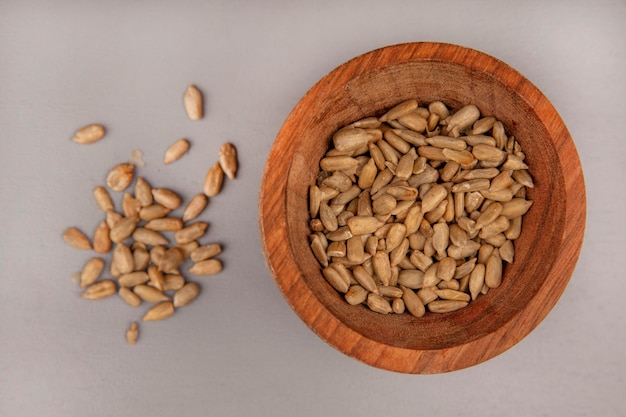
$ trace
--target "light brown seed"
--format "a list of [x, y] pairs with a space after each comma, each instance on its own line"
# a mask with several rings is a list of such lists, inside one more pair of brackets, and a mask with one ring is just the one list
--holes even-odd
[[144, 321], [162, 320], [174, 314], [175, 310], [173, 303], [169, 301], [165, 301], [161, 303], [154, 306], [147, 311], [143, 318]]
[[503, 151], [494, 146], [483, 144], [476, 144], [472, 149], [472, 153], [477, 160], [496, 163], [498, 164], [501, 163], [505, 160], [507, 154]]
[[354, 236], [347, 240], [346, 247], [346, 255], [349, 261], [358, 264], [363, 262], [365, 258], [364, 247], [363, 241], [360, 236]]
[[429, 303], [428, 306], [429, 311], [436, 313], [444, 313], [456, 311], [465, 307], [468, 305], [468, 301], [448, 300], [436, 300]]
[[93, 300], [97, 300], [105, 298], [115, 294], [116, 292], [116, 287], [115, 283], [111, 280], [101, 280], [89, 285], [86, 289], [81, 295], [82, 298]]
[[506, 170], [527, 170], [528, 166], [517, 156], [513, 154], [508, 154], [507, 157], [506, 161], [502, 164], [502, 168]]
[[175, 239], [178, 244], [185, 244], [198, 239], [204, 235], [208, 227], [208, 223], [204, 222], [195, 222], [175, 232]]
[[406, 127], [416, 132], [420, 133], [425, 131], [427, 126], [427, 120], [416, 112], [411, 112], [396, 119], [401, 125]]
[[475, 267], [477, 260], [477, 258], [472, 258], [469, 260], [461, 264], [456, 267], [455, 273], [453, 278], [456, 279], [460, 279], [465, 276], [470, 274], [473, 270]]
[[385, 251], [378, 251], [372, 258], [372, 264], [375, 273], [384, 285], [389, 285], [391, 277], [391, 268], [389, 256]]
[[177, 246], [167, 249], [163, 256], [159, 265], [159, 270], [167, 272], [172, 272], [182, 264], [184, 260], [184, 252]]
[[125, 192], [123, 197], [122, 204], [123, 211], [126, 217], [138, 215], [141, 208], [141, 203], [133, 197], [127, 192]]
[[140, 284], [143, 284], [149, 281], [149, 277], [146, 271], [135, 271], [129, 273], [123, 274], [118, 278], [118, 282], [120, 286], [129, 287], [133, 287]]
[[190, 144], [187, 139], [181, 138], [174, 142], [165, 152], [163, 161], [164, 165], [167, 165], [178, 160], [189, 150]]
[[133, 252], [134, 270], [138, 271], [146, 269], [150, 261], [150, 256], [148, 252], [145, 247], [136, 247], [136, 244], [141, 242], [136, 242], [134, 246]]
[[80, 281], [80, 287], [83, 288], [95, 282], [99, 277], [101, 273], [104, 268], [104, 259], [94, 257], [89, 260], [84, 266], [81, 272]]
[[189, 270], [189, 272], [195, 275], [213, 275], [221, 272], [223, 267], [221, 262], [217, 259], [209, 259], [204, 261], [196, 262]]
[[139, 202], [142, 207], [147, 207], [151, 205], [153, 201], [152, 190], [151, 186], [142, 177], [138, 177], [135, 186], [135, 197]]
[[199, 262], [204, 260], [209, 259], [221, 253], [222, 249], [220, 244], [216, 243], [207, 245], [198, 247], [198, 248], [192, 251], [190, 255], [191, 259], [195, 262]]
[[470, 302], [470, 295], [466, 293], [459, 291], [451, 289], [436, 289], [435, 292], [441, 299], [448, 300], [452, 300], [463, 301]]
[[444, 222], [440, 222], [433, 226], [433, 247], [437, 252], [438, 256], [445, 256], [448, 247], [449, 241], [449, 228], [448, 224]]
[[91, 124], [83, 127], [78, 130], [75, 134], [72, 140], [80, 144], [90, 144], [98, 141], [103, 138], [105, 134], [105, 130], [103, 126], [99, 124]]
[[507, 202], [502, 203], [502, 210], [500, 214], [505, 217], [509, 219], [513, 219], [521, 216], [525, 214], [529, 210], [533, 203], [532, 201], [521, 198], [514, 198]]
[[364, 288], [368, 291], [375, 293], [378, 293], [377, 285], [374, 279], [370, 273], [363, 266], [359, 265], [354, 267], [353, 271], [353, 275], [357, 282]]
[[176, 231], [182, 229], [183, 225], [183, 221], [181, 219], [172, 217], [166, 217], [164, 218], [154, 219], [145, 224], [144, 227], [147, 229], [157, 231]]
[[164, 276], [164, 284], [163, 291], [176, 291], [180, 289], [184, 286], [185, 282], [184, 278], [180, 275], [176, 274], [168, 274]]
[[382, 314], [388, 314], [393, 311], [389, 302], [381, 296], [374, 293], [369, 293], [367, 297], [367, 304], [370, 309], [375, 312]]
[[497, 202], [494, 202], [485, 209], [481, 213], [476, 220], [474, 227], [476, 229], [480, 229], [490, 224], [497, 219], [500, 215], [503, 209], [503, 205]]
[[434, 209], [447, 197], [448, 191], [441, 184], [436, 184], [427, 192], [422, 197], [422, 203], [421, 210], [423, 213], [427, 213]]
[[477, 135], [485, 133], [490, 130], [491, 130], [496, 120], [494, 117], [485, 117], [480, 119], [475, 122], [472, 128], [472, 135]]
[[484, 284], [485, 272], [485, 264], [477, 264], [471, 273], [469, 279], [469, 289], [472, 300], [475, 300], [480, 293], [482, 289]]
[[492, 179], [489, 189], [490, 192], [494, 192], [508, 187], [513, 184], [513, 180], [511, 177], [511, 171], [505, 170]]
[[379, 119], [380, 122], [385, 122], [391, 120], [397, 119], [414, 111], [418, 106], [417, 100], [411, 99], [402, 102], [396, 105], [389, 110], [383, 115]]
[[124, 217], [120, 220], [111, 228], [110, 235], [111, 240], [116, 243], [122, 242], [125, 239], [132, 235], [136, 228], [138, 221], [138, 215], [128, 217]]
[[165, 279], [163, 274], [159, 270], [157, 265], [150, 265], [147, 270], [149, 277], [149, 284], [160, 291], [164, 290], [165, 283]]
[[446, 136], [435, 136], [426, 139], [426, 142], [430, 145], [439, 148], [452, 149], [450, 150], [462, 151], [466, 149], [467, 143], [463, 139]]
[[206, 196], [211, 197], [215, 196], [220, 192], [222, 185], [223, 181], [224, 173], [221, 166], [218, 162], [209, 169], [205, 177], [203, 185], [203, 191]]
[[166, 248], [160, 245], [155, 245], [150, 251], [150, 259], [151, 263], [158, 266], [160, 263], [164, 253], [165, 253], [166, 249]]
[[155, 201], [159, 204], [171, 210], [177, 209], [181, 204], [181, 198], [177, 194], [170, 190], [162, 188], [158, 189], [153, 189], [152, 194]]
[[338, 222], [336, 216], [332, 210], [325, 201], [321, 201], [319, 209], [319, 213], [320, 219], [326, 230], [331, 231], [331, 232], [337, 230], [338, 226]]
[[504, 244], [499, 247], [499, 254], [502, 260], [506, 261], [509, 264], [513, 262], [514, 256], [514, 249], [513, 242], [510, 240], [506, 240]]
[[164, 301], [168, 301], [169, 297], [160, 290], [152, 286], [143, 284], [139, 284], [134, 287], [132, 291], [142, 300], [151, 303], [158, 303]]
[[356, 305], [361, 304], [366, 301], [367, 297], [368, 291], [359, 285], [352, 285], [345, 294], [344, 297], [347, 302], [352, 305]]
[[392, 309], [395, 314], [401, 314], [405, 312], [406, 308], [405, 309], [405, 304], [402, 298], [397, 298], [392, 300]]
[[421, 251], [417, 250], [413, 250], [410, 256], [410, 260], [412, 264], [416, 266], [420, 271], [424, 272], [431, 266], [433, 262], [431, 257], [427, 256]]
[[480, 116], [480, 111], [475, 105], [471, 104], [465, 106], [452, 115], [446, 118], [446, 124], [448, 131], [453, 133], [452, 136], [458, 136], [458, 134], [474, 124], [478, 120]]
[[185, 259], [190, 258], [192, 252], [200, 247], [200, 245], [197, 241], [193, 241], [191, 242], [177, 245], [177, 247], [181, 249], [183, 253], [183, 255]]
[[348, 280], [334, 268], [329, 266], [322, 270], [322, 275], [326, 280], [333, 288], [339, 292], [344, 293], [348, 291], [350, 284], [349, 280]]
[[185, 284], [182, 288], [175, 293], [173, 297], [173, 303], [176, 308], [188, 305], [190, 303], [196, 299], [200, 292], [200, 288], [198, 284], [191, 282]]
[[490, 288], [495, 288], [499, 287], [502, 281], [502, 261], [499, 255], [495, 249], [494, 251], [487, 261], [485, 269], [485, 284]]
[[126, 334], [126, 339], [128, 344], [133, 345], [135, 344], [138, 338], [138, 327], [136, 322], [132, 322], [130, 327], [127, 331]]
[[124, 215], [123, 217], [120, 213], [118, 213], [113, 210], [108, 210], [106, 216], [106, 220], [107, 224], [111, 230], [118, 222], [123, 219]]
[[374, 232], [380, 228], [384, 223], [375, 217], [354, 216], [347, 220], [347, 225], [352, 235], [359, 235], [370, 234]]
[[106, 221], [102, 220], [94, 232], [93, 244], [93, 248], [96, 253], [104, 254], [109, 252], [112, 246], [112, 242], [110, 238], [110, 229]]
[[421, 298], [414, 292], [410, 289], [405, 286], [401, 286], [402, 292], [403, 292], [402, 299], [405, 305], [406, 309], [411, 314], [416, 317], [422, 317], [425, 313], [425, 308]]
[[190, 84], [184, 94], [183, 101], [184, 107], [188, 116], [192, 120], [200, 120], [203, 116], [203, 99], [202, 94], [196, 86]]
[[503, 216], [499, 216], [499, 217], [489, 224], [483, 227], [479, 232], [478, 237], [482, 239], [488, 239], [507, 230], [510, 226], [510, 222], [507, 218]]
[[77, 249], [84, 250], [91, 250], [92, 246], [89, 240], [85, 234], [75, 227], [70, 227], [65, 230], [63, 234], [63, 238], [67, 244]]
[[120, 287], [118, 294], [126, 303], [132, 307], [138, 307], [141, 303], [141, 298], [130, 289], [126, 287]]
[[[319, 235], [316, 234], [311, 236], [311, 241], [310, 246], [314, 255], [320, 264], [325, 267], [328, 266], [328, 255]], [[340, 239], [343, 240], [345, 239]]]
[[379, 294], [384, 297], [397, 298], [401, 298], [403, 294], [402, 290], [401, 289], [397, 287], [392, 283], [393, 284], [387, 286], [383, 285], [378, 285]]
[[489, 179], [473, 179], [456, 184], [452, 186], [451, 191], [455, 193], [460, 192], [472, 192], [484, 190], [488, 189], [490, 185]]
[[516, 170], [512, 172], [512, 175], [513, 179], [519, 183], [529, 188], [534, 188], [534, 184], [532, 178], [527, 170]]
[[105, 187], [101, 186], [96, 186], [93, 191], [93, 195], [98, 205], [102, 211], [107, 212], [114, 209], [114, 204], [108, 192]]
[[208, 198], [204, 194], [200, 193], [194, 196], [190, 201], [184, 210], [182, 218], [182, 222], [186, 222], [197, 217], [206, 207], [208, 202]]
[[142, 227], [138, 227], [132, 234], [132, 238], [136, 241], [141, 242], [149, 246], [166, 245], [169, 243], [166, 237], [156, 231], [150, 230]]
[[159, 204], [155, 204], [144, 207], [142, 207], [139, 213], [139, 218], [144, 221], [149, 221], [161, 218], [169, 214], [171, 210]]
[[134, 165], [129, 163], [122, 163], [112, 168], [107, 177], [106, 183], [109, 188], [114, 191], [119, 192], [125, 190], [131, 183], [134, 177]]

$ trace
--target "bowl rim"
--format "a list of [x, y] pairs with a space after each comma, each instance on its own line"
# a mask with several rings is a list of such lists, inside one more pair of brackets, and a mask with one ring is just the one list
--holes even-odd
[[[265, 165], [259, 196], [259, 223], [262, 247], [268, 268], [287, 302], [310, 329], [332, 346], [349, 356], [375, 367], [403, 373], [441, 373], [461, 369], [481, 363], [507, 350], [529, 334], [547, 315], [561, 296], [573, 272], [582, 246], [586, 213], [585, 187], [581, 164], [573, 141], [564, 123], [556, 110], [540, 90], [518, 72], [500, 60], [477, 50], [454, 44], [431, 42], [410, 42], [379, 48], [360, 55], [340, 65], [321, 79], [307, 92], [290, 113], [277, 135]], [[540, 107], [542, 120], [559, 154], [559, 164], [566, 178], [565, 225], [561, 239], [569, 242], [561, 250], [544, 283], [551, 291], [540, 291], [520, 313], [496, 331], [464, 344], [439, 349], [421, 350], [393, 346], [369, 339], [341, 322], [320, 302], [302, 281], [296, 262], [281, 255], [289, 252], [287, 235], [286, 202], [286, 184], [269, 183], [268, 170], [292, 151], [293, 141], [289, 140], [287, 128], [308, 105], [323, 95], [326, 84], [337, 77], [347, 78], [342, 72], [347, 66], [352, 69], [347, 79], [353, 79], [377, 68], [383, 62], [385, 66], [413, 62], [438, 61], [465, 66], [473, 70], [484, 72], [513, 89], [532, 107]], [[306, 307], [302, 307], [298, 300], [306, 300]]]

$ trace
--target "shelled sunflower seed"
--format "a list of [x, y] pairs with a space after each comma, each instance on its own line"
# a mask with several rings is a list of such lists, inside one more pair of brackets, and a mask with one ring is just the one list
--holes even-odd
[[515, 138], [506, 134], [503, 123], [490, 116], [482, 117], [478, 108], [471, 104], [454, 112], [439, 100], [419, 108], [417, 100], [408, 100], [395, 106], [379, 117], [367, 117], [342, 128], [333, 134], [331, 147], [320, 161], [320, 172], [309, 190], [310, 244], [314, 256], [323, 267], [322, 276], [352, 305], [364, 304], [373, 311], [383, 314], [407, 312], [419, 318], [428, 312], [445, 313], [463, 308], [478, 297], [502, 284], [503, 262], [512, 263], [514, 258], [514, 241], [521, 234], [522, 218], [533, 204], [526, 198], [527, 188], [535, 187], [522, 148]]
[[[197, 298], [200, 293], [200, 287], [197, 283], [188, 281], [180, 271], [186, 262], [191, 264], [185, 268], [190, 275], [213, 275], [222, 271], [222, 262], [215, 258], [223, 249], [219, 243], [200, 243], [208, 228], [208, 223], [194, 220], [205, 210], [208, 200], [205, 194], [196, 194], [184, 209], [182, 217], [172, 215], [183, 203], [182, 198], [172, 190], [161, 188], [154, 188], [142, 177], [135, 178], [135, 165], [124, 163], [113, 168], [107, 176], [107, 187], [99, 186], [94, 189], [93, 196], [99, 208], [106, 214], [95, 229], [92, 245], [89, 237], [75, 227], [67, 228], [63, 234], [64, 240], [74, 248], [93, 251], [103, 255], [110, 254], [109, 269], [105, 268], [105, 258], [92, 257], [73, 278], [84, 290], [80, 297], [97, 301], [117, 294], [130, 307], [137, 307], [144, 303], [155, 304], [144, 313], [143, 321], [162, 320], [174, 314], [176, 309], [186, 306]], [[229, 178], [233, 180], [237, 167], [236, 150], [231, 144], [224, 144], [220, 151], [220, 160], [215, 165], [221, 170], [223, 165]], [[178, 159], [188, 148], [188, 143], [179, 142], [166, 151], [166, 164]], [[122, 199], [121, 212], [117, 212], [109, 191], [121, 192], [129, 188], [135, 180], [134, 193], [125, 192]], [[137, 323], [133, 322], [127, 333], [128, 344], [135, 344], [138, 332]], [[221, 187], [221, 178], [219, 186], [211, 188], [211, 196], [216, 195]], [[102, 276], [108, 271], [109, 277]]]

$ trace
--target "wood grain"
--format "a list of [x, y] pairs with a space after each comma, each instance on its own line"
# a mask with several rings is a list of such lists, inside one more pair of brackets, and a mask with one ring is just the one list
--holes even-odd
[[[379, 49], [357, 57], [335, 69], [316, 84], [293, 109], [278, 134], [267, 161], [259, 198], [259, 220], [262, 243], [268, 266], [288, 303], [307, 325], [324, 340], [347, 355], [379, 368], [406, 373], [441, 373], [473, 366], [500, 354], [521, 340], [539, 324], [558, 301], [572, 274], [581, 249], [585, 225], [586, 207], [584, 181], [580, 162], [572, 139], [560, 116], [545, 96], [518, 72], [499, 60], [477, 51], [455, 45], [436, 43], [407, 43]], [[382, 114], [386, 109], [408, 98], [417, 98], [421, 105], [439, 99], [454, 109], [469, 103], [477, 104], [483, 115], [496, 116], [522, 145], [536, 186], [527, 195], [535, 202], [525, 217], [522, 235], [515, 243], [516, 261], [505, 268], [503, 284], [460, 311], [439, 315], [430, 313], [419, 319], [409, 315], [379, 315], [362, 306], [350, 306], [323, 280], [319, 267], [308, 246], [308, 188], [319, 170], [318, 163], [328, 147], [331, 135], [338, 128], [363, 117]]]

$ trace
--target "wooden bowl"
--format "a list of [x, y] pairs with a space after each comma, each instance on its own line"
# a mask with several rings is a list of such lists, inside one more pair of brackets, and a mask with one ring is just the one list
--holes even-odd
[[[532, 331], [555, 305], [571, 277], [582, 245], [586, 211], [584, 180], [580, 163], [573, 141], [563, 121], [546, 97], [517, 71], [495, 58], [465, 47], [438, 43], [408, 43], [378, 49], [355, 58], [338, 67], [318, 82], [293, 109], [278, 134], [267, 161], [263, 177], [259, 203], [261, 239], [268, 266], [285, 298], [302, 320], [320, 337], [345, 354], [378, 368], [407, 373], [441, 373], [460, 369], [481, 363], [507, 350]], [[331, 136], [337, 129], [363, 117], [381, 114], [393, 105], [413, 97], [423, 104], [439, 99], [454, 109], [473, 102], [484, 115], [491, 115], [502, 121], [508, 133], [514, 135], [521, 145], [535, 182], [535, 188], [528, 191], [528, 198], [535, 202], [525, 217], [521, 236], [515, 243], [515, 261], [505, 267], [502, 284], [460, 311], [443, 314], [428, 313], [420, 319], [407, 314], [382, 315], [369, 311], [364, 305], [352, 306], [322, 278], [321, 270], [308, 245], [308, 189], [319, 171], [319, 161], [328, 148]]]

